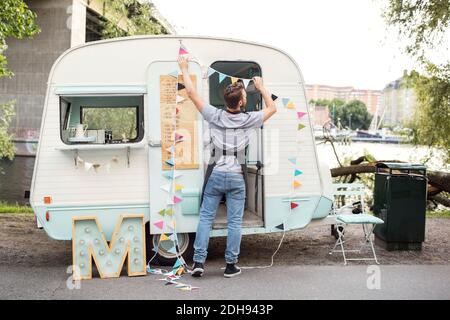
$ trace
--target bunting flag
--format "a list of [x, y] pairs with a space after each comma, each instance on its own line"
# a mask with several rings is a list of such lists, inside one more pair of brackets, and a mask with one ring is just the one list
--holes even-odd
[[157, 228], [162, 229], [163, 229], [164, 223], [164, 222], [165, 221], [161, 220], [154, 223], [154, 224]]
[[296, 163], [296, 158], [289, 158], [288, 161], [295, 165]]
[[169, 237], [169, 240], [170, 238], [173, 242], [177, 242], [178, 240], [176, 233], [172, 233]]
[[220, 83], [228, 76], [224, 74], [222, 74], [224, 73], [219, 73], [219, 83]]
[[173, 71], [167, 75], [177, 78], [178, 78], [178, 70], [174, 70], [176, 71]]
[[180, 55], [184, 55], [189, 54], [189, 53], [186, 48], [182, 43], [180, 43], [179, 54]]
[[303, 173], [301, 170], [297, 169], [295, 169], [294, 174], [296, 176], [297, 176]]
[[281, 224], [276, 226], [275, 228], [282, 230], [284, 230], [284, 224], [283, 223]]
[[177, 275], [181, 276], [183, 274], [184, 270], [184, 269], [181, 265], [181, 268], [180, 266], [176, 272]]
[[167, 250], [168, 252], [173, 254], [177, 254], [176, 248], [177, 247], [173, 246], [171, 248]]
[[182, 174], [177, 171], [173, 170], [169, 171], [167, 171], [163, 173], [163, 176], [168, 179], [175, 179], [179, 178]]
[[177, 259], [175, 263], [172, 268], [174, 271], [174, 269], [178, 269], [182, 264], [180, 260], [181, 259]]
[[289, 109], [294, 109], [297, 107], [295, 105], [291, 100], [285, 107]]
[[177, 104], [185, 100], [187, 100], [183, 97], [178, 95], [176, 97], [176, 102]]
[[290, 101], [290, 99], [288, 98], [282, 98], [282, 102], [284, 107], [288, 106], [287, 105]]
[[165, 214], [165, 211], [167, 210], [163, 209], [157, 212], [162, 216], [166, 215]]
[[307, 114], [304, 112], [297, 112], [297, 116], [299, 120], [300, 119], [305, 115]]
[[160, 241], [165, 241], [169, 240], [169, 239], [166, 234], [162, 233], [164, 234], [161, 234]]
[[278, 96], [277, 96], [273, 94], [272, 93], [271, 97], [273, 101], [276, 101], [278, 98]]
[[236, 83], [239, 79], [239, 78], [234, 77], [230, 77], [231, 81], [232, 84]]
[[185, 89], [185, 85], [181, 83], [178, 83], [177, 86], [177, 90], [179, 91]]
[[174, 205], [175, 204], [182, 202], [184, 200], [182, 198], [175, 196], [173, 198]]
[[165, 209], [165, 215], [173, 215], [173, 209], [171, 208], [167, 208], [169, 209]]
[[84, 168], [87, 172], [88, 171], [92, 168], [93, 164], [88, 162], [84, 162]]
[[179, 191], [183, 189], [184, 187], [184, 186], [179, 184], [175, 184], [175, 191]]
[[298, 130], [300, 130], [306, 127], [306, 126], [302, 124], [298, 124]]
[[294, 208], [298, 207], [298, 204], [294, 202], [290, 202], [292, 203], [290, 205], [291, 209], [296, 209]]
[[299, 181], [295, 180], [293, 182], [293, 187], [296, 188], [300, 187], [301, 185], [301, 183]]
[[209, 67], [208, 70], [207, 77], [209, 77], [213, 74], [216, 73], [216, 70], [212, 69], [214, 68]]
[[165, 191], [168, 192], [170, 192], [171, 186], [171, 184], [166, 184], [160, 187], [160, 188]]
[[166, 159], [165, 163], [171, 166], [174, 166], [174, 158], [171, 158], [167, 160]]
[[251, 80], [252, 81], [251, 79], [250, 79], [242, 79], [243, 83], [244, 83], [244, 87], [247, 88]]
[[165, 149], [169, 152], [172, 153], [176, 152], [175, 151], [175, 147], [173, 146], [170, 147]]
[[175, 142], [178, 142], [182, 140], [183, 139], [183, 135], [176, 133], [175, 134]]

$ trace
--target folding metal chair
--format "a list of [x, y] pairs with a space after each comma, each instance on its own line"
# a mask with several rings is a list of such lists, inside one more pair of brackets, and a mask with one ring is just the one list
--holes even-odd
[[[334, 190], [334, 194], [333, 213], [336, 217], [336, 225], [337, 239], [335, 244], [329, 253], [330, 255], [335, 252], [341, 252], [344, 259], [344, 265], [347, 265], [347, 261], [374, 261], [379, 265], [373, 243], [373, 231], [377, 224], [382, 224], [384, 221], [372, 215], [365, 213], [364, 198], [364, 185], [352, 183], [350, 184], [344, 184], [333, 184]], [[352, 249], [346, 249], [345, 244], [349, 240], [344, 238], [345, 228], [349, 225], [354, 225], [356, 224], [362, 225], [363, 234], [364, 236], [361, 245], [358, 250]], [[373, 256], [374, 257], [351, 258], [347, 258], [346, 253], [355, 252], [362, 253], [362, 251], [366, 246], [370, 246]], [[350, 200], [351, 204], [346, 204]], [[339, 245], [340, 249], [336, 250]]]

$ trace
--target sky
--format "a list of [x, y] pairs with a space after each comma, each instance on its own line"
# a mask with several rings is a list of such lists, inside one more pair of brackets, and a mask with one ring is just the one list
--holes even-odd
[[299, 65], [306, 83], [339, 86], [350, 86], [360, 89], [382, 90], [388, 83], [401, 77], [405, 69], [409, 71], [415, 67], [414, 60], [406, 55], [395, 31], [387, 27], [382, 16], [382, 7], [388, 0], [229, 0], [224, 1], [212, 0], [152, 0], [160, 12], [175, 28], [180, 35], [200, 35], [233, 38], [273, 45], [283, 50], [292, 56]]

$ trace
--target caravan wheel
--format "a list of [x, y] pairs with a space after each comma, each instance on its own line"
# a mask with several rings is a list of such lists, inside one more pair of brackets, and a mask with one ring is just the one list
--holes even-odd
[[[151, 262], [152, 265], [160, 265], [164, 266], [169, 265], [173, 265], [176, 261], [177, 255], [167, 251], [173, 246], [173, 242], [170, 240], [160, 242], [160, 235], [158, 234], [156, 235], [149, 235], [147, 242], [147, 260], [149, 260], [156, 254], [152, 249], [157, 247], [159, 243], [158, 252], [154, 258]], [[193, 245], [195, 238], [195, 234], [191, 233], [178, 233], [177, 236], [178, 240], [179, 252], [182, 256], [187, 263], [192, 260], [194, 250]]]

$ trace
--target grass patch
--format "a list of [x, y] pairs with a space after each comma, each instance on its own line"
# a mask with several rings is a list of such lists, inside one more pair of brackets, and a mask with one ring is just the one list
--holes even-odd
[[21, 213], [32, 214], [33, 212], [32, 208], [29, 206], [23, 206], [16, 204], [15, 205], [0, 201], [0, 214], [3, 213]]
[[426, 215], [427, 217], [436, 218], [450, 218], [450, 210], [436, 210], [434, 211], [427, 211]]

